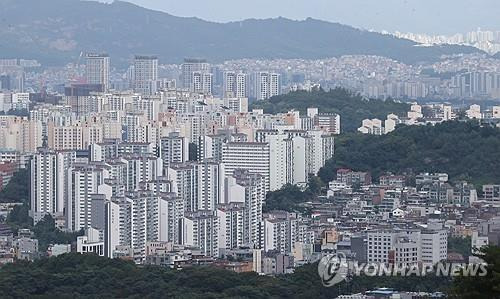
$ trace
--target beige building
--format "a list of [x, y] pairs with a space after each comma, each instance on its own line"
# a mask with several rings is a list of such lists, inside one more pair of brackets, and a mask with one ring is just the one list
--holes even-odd
[[30, 121], [27, 117], [7, 116], [0, 116], [0, 148], [15, 150], [22, 153], [32, 153], [36, 152], [37, 148], [42, 146], [42, 126], [40, 121]]

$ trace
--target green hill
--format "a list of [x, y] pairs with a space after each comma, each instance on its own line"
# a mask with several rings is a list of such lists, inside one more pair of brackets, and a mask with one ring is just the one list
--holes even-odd
[[360, 30], [344, 25], [311, 19], [297, 21], [281, 18], [260, 20], [252, 19], [239, 22], [221, 23], [210, 22], [195, 18], [183, 18], [147, 9], [122, 1], [106, 4], [93, 1], [65, 0], [0, 0], [0, 52], [2, 57], [19, 57], [31, 59], [37, 59], [46, 64], [58, 64], [76, 61], [81, 51], [106, 52], [110, 54], [114, 65], [127, 65], [134, 54], [153, 54], [158, 56], [163, 63], [179, 63], [185, 57], [204, 57], [213, 62], [217, 62], [228, 59], [247, 58], [307, 58], [312, 59], [351, 54], [361, 54], [385, 56], [408, 63], [438, 60], [442, 55], [481, 52], [473, 47], [451, 46], [419, 47], [415, 42], [377, 33]]
[[354, 134], [343, 136], [336, 140], [336, 149], [334, 158], [330, 160], [320, 172], [321, 178], [325, 183], [335, 178], [336, 169], [345, 167], [362, 171], [370, 171], [376, 177], [385, 172], [401, 173], [438, 172], [448, 173], [452, 179], [465, 179], [479, 185], [490, 183], [500, 183], [500, 129], [489, 127], [480, 127], [478, 123], [453, 121], [444, 123], [434, 126], [402, 126], [389, 134], [381, 136]]

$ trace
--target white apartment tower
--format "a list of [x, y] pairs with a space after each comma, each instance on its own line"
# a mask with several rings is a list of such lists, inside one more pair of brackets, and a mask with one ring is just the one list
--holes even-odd
[[224, 97], [237, 98], [248, 98], [247, 89], [247, 75], [243, 73], [239, 72], [240, 73], [232, 72], [224, 72]]
[[218, 204], [224, 203], [225, 185], [225, 169], [223, 164], [208, 160], [195, 165], [198, 169], [198, 200], [197, 209], [202, 210], [214, 210]]
[[244, 243], [244, 220], [245, 210], [243, 204], [235, 203], [230, 204], [223, 204], [218, 206], [216, 213], [218, 218], [219, 226], [218, 238], [219, 244], [219, 249], [231, 249], [241, 247]]
[[235, 170], [232, 176], [226, 178], [226, 201], [229, 203], [239, 203], [244, 204], [244, 223], [243, 240], [244, 244], [247, 244], [260, 247], [261, 241], [261, 230], [260, 226], [262, 218], [262, 206], [266, 198], [265, 181], [264, 177], [258, 174], [253, 174], [246, 170]]
[[298, 241], [298, 222], [295, 214], [282, 211], [266, 215], [263, 221], [263, 231], [264, 235], [263, 246], [264, 251], [278, 251], [281, 253], [291, 252], [296, 241]]
[[185, 208], [187, 212], [195, 212], [199, 210], [214, 210], [218, 204], [224, 203], [225, 199], [225, 169], [223, 164], [213, 161], [207, 160], [200, 163], [191, 163], [193, 162], [171, 164], [167, 171], [168, 180], [172, 180], [173, 184], [172, 192], [174, 192], [183, 199]]
[[180, 236], [182, 245], [194, 246], [198, 247], [205, 256], [217, 257], [219, 254], [219, 241], [218, 237], [219, 233], [219, 218], [216, 216], [214, 211], [199, 210], [199, 211], [187, 214], [181, 221], [181, 231]]
[[192, 87], [191, 91], [199, 93], [210, 94], [212, 94], [213, 88], [213, 75], [210, 73], [197, 72], [193, 72], [192, 77], [193, 75], [192, 82]]
[[146, 182], [154, 180], [162, 175], [163, 169], [163, 160], [152, 155], [127, 155], [122, 158], [122, 161], [126, 164], [125, 169], [125, 187], [127, 191], [133, 191], [140, 190], [142, 182]]
[[270, 147], [268, 143], [238, 142], [230, 142], [223, 145], [222, 163], [224, 164], [227, 176], [233, 175], [234, 171], [240, 169], [247, 170], [251, 173], [261, 174], [265, 180], [265, 187], [266, 193], [270, 188]]
[[180, 134], [176, 132], [171, 132], [168, 136], [160, 138], [160, 156], [165, 164], [165, 165], [169, 165], [171, 163], [181, 163], [185, 162], [189, 160], [189, 142], [187, 138], [180, 136]]
[[270, 98], [281, 94], [281, 90], [280, 75], [276, 73], [262, 72], [256, 74], [256, 88], [255, 88], [257, 100], [265, 100]]
[[53, 216], [62, 216], [64, 211], [65, 191], [66, 182], [65, 181], [65, 171], [71, 164], [71, 154], [58, 153], [44, 149], [33, 155], [31, 162], [31, 207], [30, 214], [33, 219], [35, 224], [42, 219], [45, 215], [49, 214]]
[[158, 227], [159, 241], [171, 242], [179, 245], [179, 224], [184, 215], [184, 201], [174, 193], [161, 193], [159, 197], [158, 214]]
[[85, 164], [77, 163], [67, 170], [67, 194], [65, 214], [66, 214], [66, 228], [70, 231], [78, 231], [82, 229], [86, 229], [91, 226], [92, 214], [92, 194], [98, 194], [98, 187], [104, 183], [104, 179], [109, 177], [109, 172], [106, 166], [99, 164]]
[[280, 134], [276, 135], [271, 135], [267, 136], [270, 149], [270, 191], [280, 190], [284, 185], [293, 183], [293, 140], [289, 138], [287, 134]]
[[188, 163], [180, 163], [171, 164], [167, 169], [167, 178], [172, 181], [172, 192], [176, 193], [183, 200], [184, 208], [186, 212], [193, 212], [198, 210], [198, 194], [199, 190], [198, 185], [198, 170], [195, 163], [188, 162]]

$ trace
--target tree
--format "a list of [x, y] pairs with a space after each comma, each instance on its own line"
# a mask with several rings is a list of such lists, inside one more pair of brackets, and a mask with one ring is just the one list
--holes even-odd
[[311, 193], [315, 195], [320, 195], [322, 190], [325, 186], [325, 185], [323, 182], [319, 177], [315, 176], [311, 176], [309, 179], [308, 186], [308, 188]]
[[357, 134], [347, 134], [336, 139], [336, 147], [334, 157], [326, 163], [319, 173], [320, 177], [325, 183], [335, 179], [337, 170], [341, 168], [348, 168], [359, 171], [369, 171], [375, 179], [385, 172], [400, 173], [441, 172], [448, 173], [452, 179], [463, 179], [478, 185], [493, 183], [500, 183], [500, 168], [496, 166], [500, 160], [500, 129], [487, 126], [481, 126], [476, 122], [467, 122], [451, 121], [432, 126], [403, 126], [388, 134], [380, 136]]
[[0, 191], [0, 202], [5, 203], [24, 203], [28, 204], [30, 196], [30, 173], [29, 169], [21, 169], [15, 173], [5, 188]]
[[484, 277], [479, 275], [473, 276], [468, 276], [462, 275], [456, 278], [453, 284], [452, 298], [474, 299], [479, 298], [500, 298], [500, 247], [490, 246], [482, 248], [476, 256], [482, 259], [486, 264], [487, 273]]
[[[33, 263], [24, 262], [3, 266], [0, 270], [0, 298], [27, 298], [34, 297], [53, 298], [66, 297], [70, 294], [75, 297], [110, 298], [142, 297], [165, 298], [318, 298], [335, 298], [342, 294], [362, 292], [379, 287], [386, 287], [410, 291], [446, 291], [451, 285], [451, 280], [446, 277], [438, 277], [431, 275], [424, 277], [378, 277], [354, 276], [350, 283], [342, 282], [336, 286], [329, 288], [323, 287], [317, 271], [317, 263], [297, 268], [294, 273], [275, 277], [260, 276], [255, 273], [235, 273], [213, 267], [201, 266], [187, 267], [181, 271], [151, 266], [137, 266], [131, 262], [117, 259], [109, 259], [92, 255], [82, 255], [72, 253], [40, 260]], [[480, 298], [495, 298], [493, 297], [476, 297]]]
[[464, 237], [466, 238], [458, 237], [449, 237], [448, 240], [448, 252], [455, 252], [460, 254], [465, 258], [466, 258], [472, 255], [471, 249], [472, 249], [471, 241], [471, 237]]
[[33, 219], [29, 216], [29, 208], [27, 204], [23, 204], [21, 205], [16, 205], [10, 212], [7, 216], [6, 221], [6, 223], [10, 225], [13, 230], [16, 231], [21, 228], [31, 228], [31, 227], [33, 223]]
[[45, 251], [50, 244], [69, 244], [76, 241], [77, 237], [83, 235], [84, 231], [70, 233], [68, 232], [64, 232], [58, 229], [55, 224], [55, 220], [48, 214], [34, 226], [33, 231], [35, 235], [39, 242], [39, 247], [40, 251]]
[[276, 191], [270, 192], [267, 194], [265, 203], [263, 207], [263, 212], [269, 212], [275, 210], [282, 210], [292, 212], [306, 212], [306, 210], [300, 205], [314, 198], [314, 194], [310, 190], [303, 191], [298, 187], [294, 185], [286, 185], [281, 189]]

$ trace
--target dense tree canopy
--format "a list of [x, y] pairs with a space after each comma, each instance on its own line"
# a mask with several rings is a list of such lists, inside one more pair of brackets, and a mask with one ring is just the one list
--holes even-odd
[[56, 227], [54, 219], [49, 215], [47, 215], [35, 225], [33, 227], [33, 219], [28, 215], [29, 207], [24, 204], [15, 207], [9, 214], [6, 220], [6, 223], [11, 226], [14, 232], [21, 228], [27, 228], [32, 230], [35, 238], [39, 240], [39, 251], [45, 252], [50, 244], [70, 244], [76, 241], [77, 237], [83, 235], [84, 231], [74, 232], [66, 232], [62, 231]]
[[76, 241], [77, 237], [83, 235], [83, 231], [71, 233], [72, 232], [64, 232], [58, 229], [55, 225], [55, 220], [49, 215], [47, 215], [34, 226], [33, 231], [35, 235], [39, 242], [39, 247], [40, 251], [45, 251], [50, 244], [70, 244]]
[[438, 172], [448, 173], [452, 179], [465, 179], [479, 185], [490, 183], [500, 183], [500, 129], [491, 127], [481, 127], [478, 123], [453, 121], [431, 126], [403, 126], [389, 134], [381, 136], [355, 134], [351, 134], [337, 138], [335, 155], [321, 170], [319, 175], [325, 183], [335, 178], [336, 169], [345, 167], [362, 171], [371, 171], [373, 176], [376, 177], [385, 172], [401, 173]]
[[354, 132], [360, 127], [363, 119], [372, 118], [386, 119], [387, 115], [391, 113], [399, 115], [405, 115], [409, 109], [409, 105], [391, 100], [367, 100], [345, 89], [337, 88], [329, 91], [319, 90], [315, 90], [311, 92], [303, 91], [292, 92], [288, 94], [274, 97], [268, 100], [253, 102], [250, 108], [261, 108], [267, 113], [272, 113], [287, 112], [293, 109], [298, 110], [304, 114], [308, 108], [314, 107], [319, 109], [320, 113], [336, 113], [341, 115], [341, 128], [343, 132]]
[[10, 297], [23, 298], [38, 296], [48, 298], [75, 297], [124, 298], [128, 297], [169, 298], [335, 298], [341, 293], [359, 292], [379, 287], [393, 287], [401, 290], [430, 291], [445, 290], [451, 286], [449, 278], [437, 277], [354, 277], [350, 284], [342, 283], [337, 286], [329, 288], [323, 287], [317, 272], [317, 264], [312, 264], [296, 269], [295, 273], [277, 277], [260, 276], [254, 273], [243, 273], [239, 274], [211, 267], [194, 267], [181, 270], [171, 270], [158, 267], [138, 267], [130, 262], [103, 258], [91, 255], [66, 254], [58, 257], [40, 260], [34, 263], [20, 263], [8, 265], [0, 269], [0, 298]]
[[16, 233], [18, 229], [23, 228], [31, 228], [33, 224], [33, 220], [29, 215], [29, 207], [26, 203], [21, 205], [17, 205], [11, 210], [7, 216], [6, 221], [7, 225], [8, 223]]
[[400, 291], [447, 292], [454, 298], [500, 298], [500, 247], [488, 247], [483, 249], [480, 256], [487, 264], [488, 275], [482, 277], [474, 276], [452, 278], [430, 274], [425, 276], [393, 277], [384, 276], [380, 277], [354, 276], [349, 283], [343, 282], [333, 287], [327, 288], [323, 287], [317, 273], [317, 264], [310, 264], [296, 269], [295, 273], [276, 277], [260, 276], [254, 273], [243, 273], [239, 274], [212, 267], [191, 267], [180, 271], [151, 266], [139, 267], [130, 262], [114, 259], [103, 258], [92, 255], [69, 254], [40, 260], [34, 263], [21, 262], [0, 267], [0, 298], [25, 298], [30, 297], [57, 298], [61, 297], [114, 298], [118, 297], [179, 298], [334, 298], [341, 294], [357, 293], [382, 287], [393, 288]]
[[30, 198], [30, 174], [29, 169], [22, 169], [16, 172], [8, 184], [4, 189], [0, 191], [0, 202], [5, 203], [28, 203]]
[[448, 237], [448, 252], [453, 252], [461, 254], [466, 259], [473, 254], [472, 253], [471, 237], [461, 238], [463, 237]]
[[263, 207], [263, 212], [269, 212], [275, 210], [280, 210], [292, 212], [305, 212], [303, 207], [300, 206], [301, 204], [311, 200], [314, 198], [314, 194], [308, 190], [303, 191], [298, 187], [294, 185], [286, 185], [281, 189], [276, 191], [270, 192], [267, 194], [265, 203]]
[[461, 276], [457, 278], [454, 284], [453, 291], [451, 292], [452, 298], [474, 299], [479, 298], [500, 298], [500, 247], [489, 246], [491, 247], [483, 247], [478, 255], [487, 265], [487, 276]]

